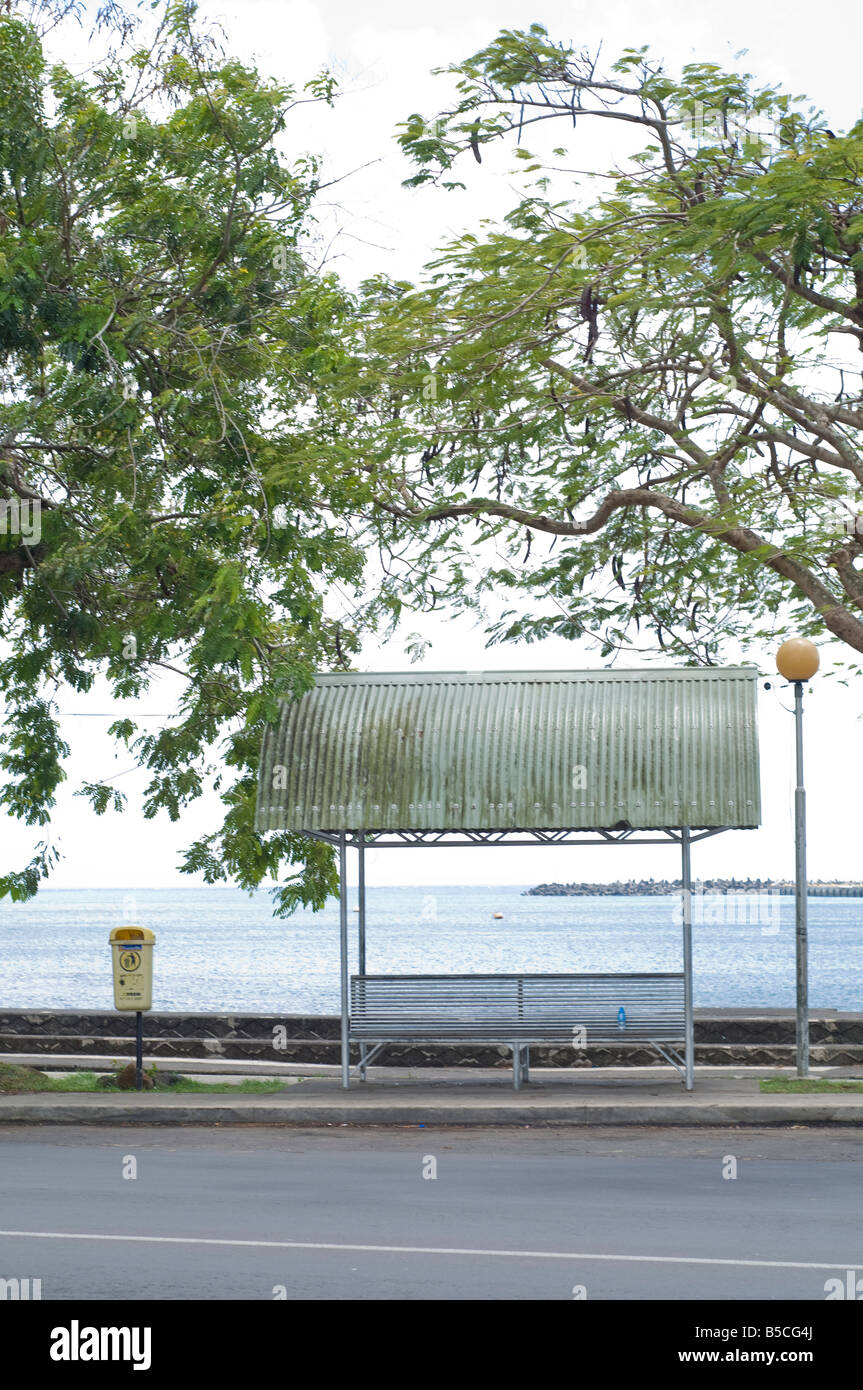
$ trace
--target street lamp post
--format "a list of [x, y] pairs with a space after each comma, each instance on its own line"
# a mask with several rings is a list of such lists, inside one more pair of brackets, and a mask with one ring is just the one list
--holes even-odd
[[818, 652], [814, 644], [805, 639], [793, 638], [782, 644], [776, 656], [777, 668], [782, 676], [794, 685], [796, 762], [795, 819], [796, 973], [796, 1057], [798, 1078], [806, 1078], [809, 1073], [808, 960], [808, 935], [807, 912], [808, 887], [806, 861], [806, 819], [803, 762], [803, 684], [815, 674], [819, 665]]

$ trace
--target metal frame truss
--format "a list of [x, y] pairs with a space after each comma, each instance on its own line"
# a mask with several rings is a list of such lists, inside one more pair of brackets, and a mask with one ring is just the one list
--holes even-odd
[[[642, 831], [628, 828], [587, 830], [582, 829], [426, 830], [346, 830], [343, 834], [347, 846], [390, 848], [441, 845], [448, 847], [492, 845], [600, 845], [605, 844], [662, 845], [682, 843], [682, 831], [676, 827]], [[311, 838], [338, 846], [343, 839], [340, 832], [306, 830], [301, 832]], [[730, 826], [694, 828], [689, 838], [693, 842], [725, 832]]]

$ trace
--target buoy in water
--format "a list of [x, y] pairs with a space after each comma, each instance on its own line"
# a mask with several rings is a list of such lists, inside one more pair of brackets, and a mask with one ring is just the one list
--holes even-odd
[[504, 915], [500, 912], [494, 912], [493, 916], [495, 920], [502, 920]]

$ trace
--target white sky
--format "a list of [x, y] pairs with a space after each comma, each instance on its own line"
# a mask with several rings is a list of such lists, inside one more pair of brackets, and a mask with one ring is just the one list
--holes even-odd
[[[449, 194], [400, 187], [410, 171], [393, 139], [395, 125], [415, 110], [432, 117], [445, 98], [446, 80], [429, 76], [430, 68], [458, 61], [490, 41], [501, 28], [525, 28], [539, 19], [554, 37], [594, 49], [602, 39], [607, 59], [645, 42], [673, 67], [701, 59], [752, 71], [761, 80], [810, 97], [838, 131], [860, 116], [859, 46], [850, 40], [860, 20], [852, 0], [811, 6], [792, 0], [780, 6], [761, 6], [749, 0], [620, 3], [584, 4], [545, 3], [541, 10], [508, 0], [437, 0], [433, 6], [406, 6], [402, 0], [367, 0], [366, 4], [304, 0], [204, 0], [202, 13], [220, 20], [238, 57], [257, 60], [262, 72], [300, 85], [326, 64], [339, 72], [345, 92], [333, 112], [303, 108], [302, 123], [287, 132], [286, 148], [321, 152], [332, 177], [374, 162], [340, 184], [331, 196], [338, 206], [322, 210], [322, 233], [337, 271], [351, 284], [379, 269], [411, 279], [447, 236], [503, 212], [516, 200], [504, 153], [466, 169], [467, 192]], [[103, 690], [85, 698], [67, 695], [60, 707], [81, 716], [64, 719], [63, 733], [73, 750], [52, 831], [66, 858], [51, 879], [51, 886], [125, 889], [193, 883], [175, 870], [182, 848], [221, 819], [216, 798], [196, 803], [177, 824], [144, 821], [139, 809], [145, 779], [104, 735], [117, 712]], [[863, 740], [859, 690], [825, 678], [831, 668], [830, 649], [823, 649], [821, 671], [806, 702], [810, 876], [847, 878], [863, 876], [859, 784]], [[561, 849], [393, 851], [370, 855], [369, 883], [502, 883], [677, 876], [677, 857], [673, 849]], [[695, 848], [695, 875], [786, 876], [793, 875], [793, 724], [787, 691], [761, 692], [763, 829], [730, 833]], [[482, 653], [482, 638], [466, 621], [408, 618], [404, 632], [419, 630], [433, 642], [417, 670], [578, 668], [599, 665], [596, 653], [559, 639]], [[97, 817], [70, 792], [81, 781], [115, 777], [130, 801], [125, 815]], [[39, 835], [0, 817], [4, 869], [26, 862]], [[366, 647], [358, 664], [364, 671], [407, 668], [403, 640]], [[156, 683], [147, 698], [122, 707], [130, 714], [171, 712], [178, 685], [170, 676]], [[602, 169], [607, 163], [598, 131], [579, 129], [578, 165]], [[67, 27], [54, 48], [75, 67], [86, 57], [85, 31]], [[759, 664], [772, 677], [774, 653], [765, 650]]]

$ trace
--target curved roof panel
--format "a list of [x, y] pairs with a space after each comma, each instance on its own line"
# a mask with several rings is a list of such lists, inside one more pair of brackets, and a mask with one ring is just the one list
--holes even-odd
[[268, 728], [262, 748], [256, 825], [260, 831], [283, 829], [306, 832], [607, 829], [752, 828], [761, 823], [756, 712], [757, 672], [754, 667], [622, 671], [466, 672], [319, 675], [314, 688], [296, 702], [283, 702], [279, 722]]

